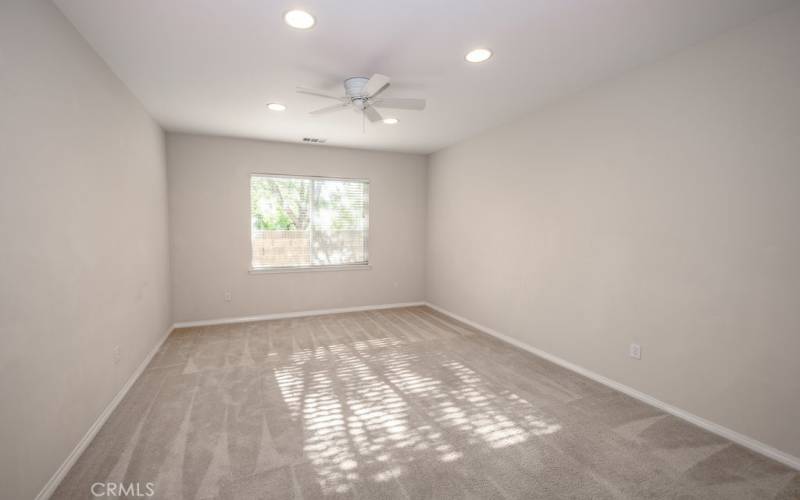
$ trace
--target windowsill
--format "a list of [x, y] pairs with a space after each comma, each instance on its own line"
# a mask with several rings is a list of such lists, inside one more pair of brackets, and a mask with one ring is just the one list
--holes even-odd
[[286, 273], [309, 272], [350, 271], [370, 270], [372, 266], [369, 264], [352, 264], [348, 265], [335, 265], [317, 266], [295, 267], [271, 268], [250, 268], [249, 274], [269, 274]]

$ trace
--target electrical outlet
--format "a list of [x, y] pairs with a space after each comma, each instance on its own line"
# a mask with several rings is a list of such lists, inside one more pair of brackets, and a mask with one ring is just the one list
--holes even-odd
[[231, 291], [225, 291], [224, 294], [224, 300], [227, 302], [231, 302], [232, 298], [232, 294]]
[[121, 351], [120, 346], [116, 346], [113, 348], [112, 355], [113, 363], [117, 365], [120, 361], [121, 357]]
[[641, 347], [639, 344], [631, 343], [629, 349], [629, 356], [636, 359], [641, 359]]

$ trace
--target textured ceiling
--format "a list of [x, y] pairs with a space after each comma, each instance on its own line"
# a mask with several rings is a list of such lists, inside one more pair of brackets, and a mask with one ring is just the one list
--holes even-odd
[[[429, 153], [521, 115], [569, 93], [711, 37], [790, 2], [786, 0], [470, 0], [446, 1], [306, 0], [301, 6], [316, 15], [317, 25], [309, 31], [292, 30], [283, 23], [282, 13], [299, 5], [288, 1], [254, 0], [54, 0], [58, 6], [165, 129], [296, 142], [305, 136], [323, 137], [333, 146]], [[384, 112], [401, 120], [398, 125], [369, 124], [363, 133], [360, 115], [349, 110], [313, 118], [307, 112], [333, 103], [324, 99], [295, 93], [298, 84], [343, 93], [340, 81], [349, 76], [368, 76], [377, 72], [391, 76], [392, 84], [384, 96], [428, 98], [427, 110]], [[496, 55], [484, 64], [467, 64], [462, 58], [469, 49], [479, 46], [490, 47]], [[267, 111], [265, 104], [276, 101], [289, 107], [284, 113]]]

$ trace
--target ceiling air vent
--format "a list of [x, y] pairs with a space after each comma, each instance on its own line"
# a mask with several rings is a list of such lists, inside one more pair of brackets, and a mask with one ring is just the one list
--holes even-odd
[[328, 139], [320, 138], [308, 137], [304, 137], [301, 141], [305, 143], [316, 144], [324, 144], [327, 140]]

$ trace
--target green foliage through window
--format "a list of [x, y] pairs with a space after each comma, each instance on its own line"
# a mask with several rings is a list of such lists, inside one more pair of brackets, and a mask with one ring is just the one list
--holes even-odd
[[301, 178], [253, 175], [251, 179], [251, 223], [253, 250], [253, 267], [281, 267], [367, 263], [367, 244], [369, 185], [367, 181], [317, 178]]

